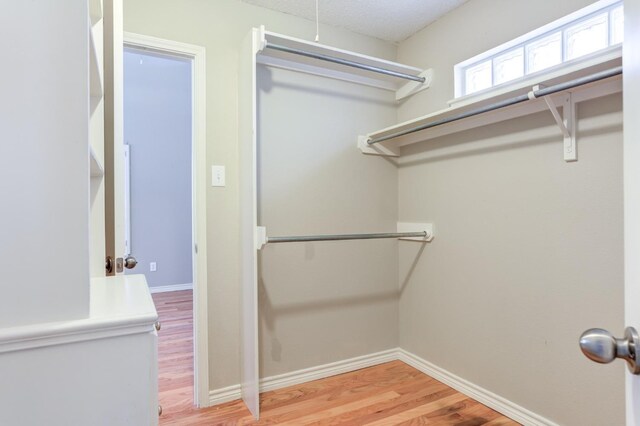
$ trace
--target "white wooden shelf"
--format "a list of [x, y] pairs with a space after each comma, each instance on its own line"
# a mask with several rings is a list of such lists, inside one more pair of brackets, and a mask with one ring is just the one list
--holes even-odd
[[92, 178], [95, 177], [102, 177], [104, 174], [104, 169], [101, 163], [92, 147], [90, 147], [90, 175]]
[[8, 328], [0, 328], [0, 353], [91, 340], [108, 336], [112, 336], [151, 332], [158, 317], [147, 283], [143, 275], [120, 275], [115, 277], [92, 278], [90, 284], [90, 313], [87, 318], [74, 320], [37, 324]]
[[90, 93], [91, 97], [98, 98], [103, 96], [103, 77], [102, 73], [103, 67], [102, 63], [103, 59], [103, 21], [101, 20], [91, 26], [90, 35]]
[[[300, 39], [266, 31], [262, 26], [259, 30], [259, 51], [257, 55], [257, 63], [270, 66], [302, 72], [379, 88], [395, 92], [398, 100], [428, 88], [431, 81], [431, 70], [426, 70], [370, 56]], [[267, 44], [272, 44], [359, 63], [396, 72], [426, 78], [424, 83], [413, 81], [316, 59], [300, 55], [267, 48]]]
[[[535, 99], [434, 127], [389, 139], [372, 145], [367, 144], [368, 140], [379, 138], [398, 133], [486, 106], [505, 99], [528, 93], [531, 87], [498, 93], [492, 97], [484, 97], [473, 102], [467, 102], [447, 108], [379, 130], [358, 137], [357, 145], [364, 154], [388, 156], [401, 156], [401, 147], [440, 137], [524, 116], [542, 111], [565, 106], [568, 93], [571, 93], [571, 105], [584, 101], [597, 98], [622, 91], [622, 76], [619, 76], [581, 86], [543, 98]], [[620, 57], [550, 80], [541, 81], [537, 84], [542, 86], [555, 84], [621, 65], [621, 58]]]
[[103, 18], [103, 4], [102, 0], [89, 0], [89, 14], [92, 26], [94, 25]]

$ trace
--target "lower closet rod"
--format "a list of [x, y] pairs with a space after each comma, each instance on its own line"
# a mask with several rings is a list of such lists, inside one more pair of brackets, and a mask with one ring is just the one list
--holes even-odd
[[351, 240], [374, 239], [397, 238], [425, 238], [429, 236], [426, 231], [422, 231], [418, 232], [390, 233], [353, 234], [329, 235], [301, 236], [277, 237], [268, 237], [267, 243], [304, 242], [319, 241]]

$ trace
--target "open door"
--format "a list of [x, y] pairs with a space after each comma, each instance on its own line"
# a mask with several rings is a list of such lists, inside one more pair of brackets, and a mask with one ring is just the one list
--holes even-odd
[[[625, 267], [625, 324], [640, 331], [640, 122], [638, 118], [640, 111], [640, 1], [624, 1], [625, 35], [623, 49], [623, 102], [624, 124], [624, 205]], [[640, 375], [626, 374], [626, 426], [640, 426]], [[640, 346], [635, 346], [636, 354], [636, 361], [640, 362]]]
[[243, 400], [255, 418], [259, 419], [259, 377], [258, 354], [258, 302], [257, 243], [257, 170], [256, 147], [257, 143], [256, 102], [256, 58], [259, 42], [259, 30], [253, 29], [245, 38], [240, 52], [238, 113], [239, 117], [241, 228], [241, 272], [242, 302], [241, 375], [241, 388]]
[[624, 236], [625, 320], [626, 328], [623, 335], [622, 330], [589, 329], [581, 336], [580, 345], [586, 356], [599, 363], [608, 363], [618, 358], [626, 361], [628, 368], [625, 380], [626, 384], [626, 426], [640, 426], [640, 336], [638, 332], [640, 328], [640, 122], [638, 118], [640, 111], [640, 2], [627, 0], [624, 4], [625, 22], [625, 33], [623, 47], [623, 73], [624, 167]]
[[131, 269], [136, 266], [137, 262], [133, 256], [127, 252], [125, 235], [126, 231], [125, 220], [126, 215], [125, 192], [125, 153], [123, 131], [123, 86], [124, 82], [123, 61], [123, 7], [122, 0], [104, 0], [104, 71], [105, 91], [104, 95], [105, 111], [105, 158], [104, 162], [105, 170], [105, 236], [106, 256], [105, 263], [107, 275], [123, 274], [125, 268]]

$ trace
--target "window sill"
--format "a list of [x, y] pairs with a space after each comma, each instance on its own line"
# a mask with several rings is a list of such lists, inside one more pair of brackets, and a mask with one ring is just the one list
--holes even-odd
[[489, 99], [497, 101], [527, 92], [535, 85], [551, 85], [613, 67], [622, 65], [622, 45], [617, 45], [573, 61], [564, 63], [552, 68], [529, 75], [522, 79], [489, 88], [485, 90], [453, 99], [447, 102], [450, 107], [460, 107], [484, 101]]

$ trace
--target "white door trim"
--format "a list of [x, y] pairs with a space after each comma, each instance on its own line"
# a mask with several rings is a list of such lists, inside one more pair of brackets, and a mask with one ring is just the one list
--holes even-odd
[[130, 147], [127, 143], [123, 145], [124, 163], [124, 211], [125, 215], [124, 220], [125, 246], [125, 255], [131, 255], [131, 225], [130, 216], [131, 208], [130, 201], [131, 203], [130, 190]]
[[124, 32], [124, 46], [190, 58], [193, 62], [193, 155], [192, 159], [193, 219], [193, 228], [194, 244], [193, 251], [194, 347], [194, 402], [199, 407], [209, 406], [208, 324], [207, 303], [207, 279], [206, 184], [207, 180], [206, 163], [206, 99], [205, 48], [203, 47], [155, 37], [126, 32]]
[[[624, 1], [624, 18], [623, 69], [623, 106], [624, 138], [623, 148], [624, 194], [624, 235], [625, 303], [625, 326], [640, 329], [640, 310], [637, 305], [640, 295], [640, 265], [638, 261], [640, 254], [640, 170], [638, 166], [640, 159], [640, 124], [637, 119], [640, 108], [640, 31], [640, 6], [639, 2]], [[631, 374], [625, 371], [626, 426], [640, 426], [640, 376]], [[623, 330], [611, 331], [615, 336], [622, 336]]]

